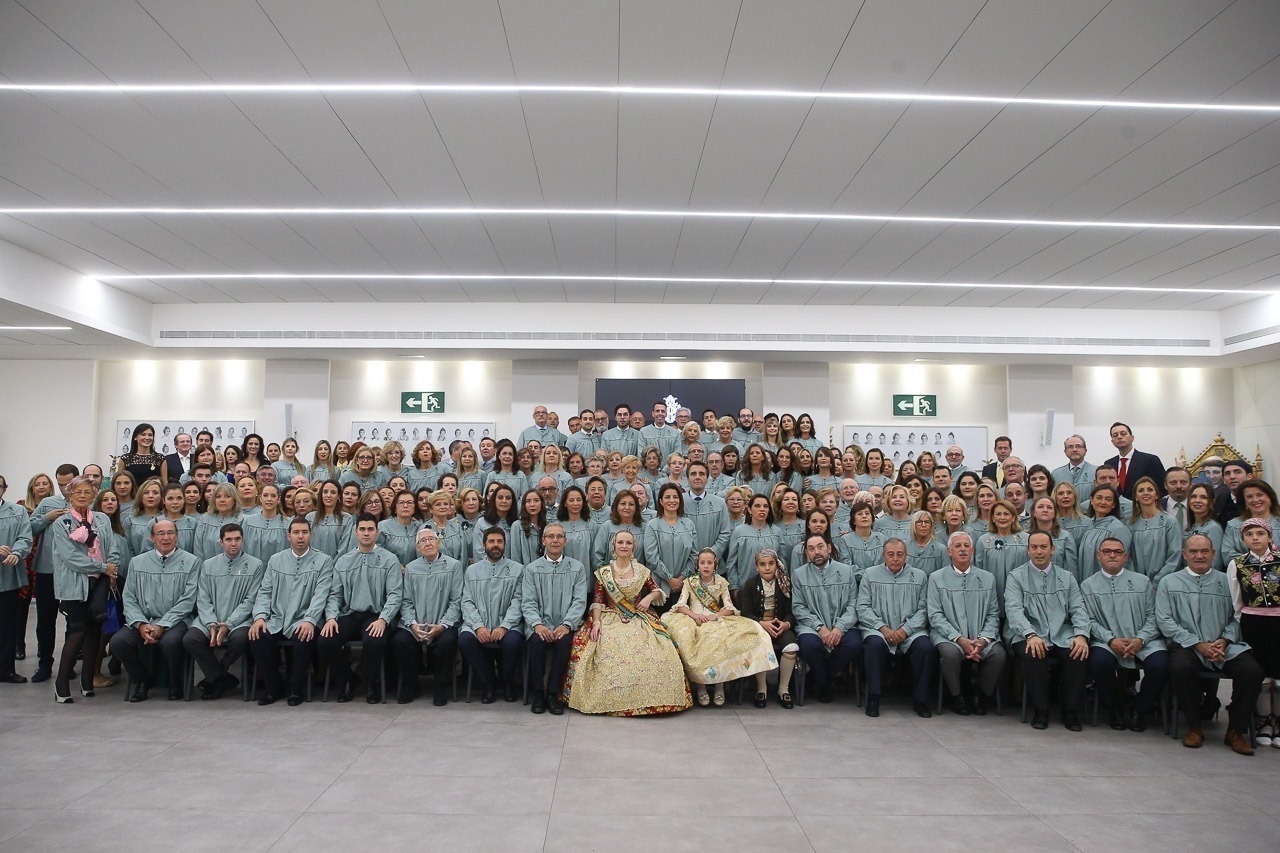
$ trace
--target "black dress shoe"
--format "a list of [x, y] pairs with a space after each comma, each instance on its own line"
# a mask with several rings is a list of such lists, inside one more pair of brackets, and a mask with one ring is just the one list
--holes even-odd
[[22, 684], [29, 682], [26, 677], [16, 673], [13, 673], [5, 676], [0, 676], [0, 683]]
[[200, 700], [214, 700], [218, 698], [221, 692], [217, 684], [211, 683], [207, 681], [202, 681], [198, 684]]
[[132, 693], [128, 698], [129, 703], [139, 703], [147, 700], [148, 696], [148, 689], [146, 683], [139, 683], [134, 686]]
[[225, 691], [234, 690], [240, 686], [240, 681], [237, 677], [228, 673], [224, 673], [217, 678], [215, 683], [220, 692]]
[[183, 690], [179, 689], [171, 688], [168, 691], [167, 697], [169, 701], [181, 701], [184, 697]]
[[36, 670], [30, 680], [33, 683], [40, 683], [48, 680], [52, 677], [52, 673], [51, 669], [41, 667]]
[[497, 695], [495, 689], [487, 689], [482, 692], [481, 700], [481, 704], [494, 704], [497, 700]]
[[1114, 707], [1109, 710], [1108, 716], [1110, 729], [1117, 731], [1124, 731], [1127, 727], [1125, 716], [1121, 708]]
[[757, 693], [753, 703], [756, 708], [762, 709], [767, 707], [767, 694], [762, 692], [763, 693]]
[[1126, 726], [1130, 731], [1137, 732], [1141, 732], [1145, 731], [1146, 725], [1146, 714], [1138, 709], [1133, 707], [1129, 713]]
[[376, 684], [370, 684], [368, 690], [366, 697], [366, 703], [372, 705], [381, 704], [382, 699], [380, 686]]
[[352, 701], [353, 697], [353, 685], [352, 680], [347, 680], [339, 691], [336, 700], [339, 703], [348, 703]]
[[917, 701], [913, 703], [913, 709], [918, 717], [925, 719], [931, 718], [933, 714], [928, 704], [924, 702]]
[[534, 695], [531, 704], [531, 712], [534, 714], [544, 714], [547, 710], [547, 705], [545, 692], [537, 691]]
[[779, 703], [783, 709], [790, 709], [794, 707], [794, 701], [790, 693], [786, 692], [787, 693], [780, 693], [778, 697]]
[[827, 704], [833, 702], [833, 690], [830, 684], [826, 684], [819, 686], [816, 690], [818, 701], [823, 704]]
[[1034, 713], [1031, 725], [1035, 729], [1043, 730], [1048, 728], [1049, 720], [1048, 710], [1041, 710], [1037, 709]]
[[1083, 730], [1083, 726], [1079, 714], [1073, 710], [1063, 710], [1062, 715], [1062, 720], [1065, 727], [1071, 731], [1078, 732]]
[[297, 694], [290, 694], [287, 699], [287, 705], [290, 707], [295, 707], [302, 704], [304, 700], [302, 696]]
[[1215, 695], [1208, 695], [1203, 701], [1200, 710], [1200, 719], [1205, 721], [1213, 719], [1216, 715], [1221, 707], [1221, 700]]
[[258, 706], [268, 706], [275, 703], [278, 699], [269, 693], [264, 693], [257, 701]]
[[871, 697], [869, 696], [866, 701], [865, 712], [866, 716], [871, 717], [879, 717], [880, 713], [880, 701], [879, 697]]
[[514, 703], [520, 698], [517, 690], [511, 687], [505, 687], [503, 694], [503, 701], [509, 703]]
[[976, 716], [985, 716], [988, 712], [988, 698], [978, 689], [969, 705], [971, 713]]
[[443, 690], [435, 690], [433, 693], [433, 705], [437, 707], [442, 707], [448, 704], [449, 698], [447, 692]]
[[412, 691], [408, 690], [404, 690], [402, 691], [398, 691], [396, 700], [398, 705], [404, 705], [412, 703], [416, 697]]
[[554, 696], [549, 696], [547, 700], [547, 705], [549, 713], [556, 716], [563, 715], [566, 707]]
[[955, 696], [951, 698], [950, 707], [951, 712], [959, 716], [968, 716], [972, 713], [969, 705], [962, 696]]

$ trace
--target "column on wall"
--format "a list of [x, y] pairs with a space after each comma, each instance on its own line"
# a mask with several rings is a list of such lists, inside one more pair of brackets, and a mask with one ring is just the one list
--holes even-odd
[[286, 436], [286, 407], [292, 405], [292, 428], [300, 446], [300, 457], [309, 462], [316, 442], [323, 438], [328, 438], [330, 403], [330, 361], [325, 359], [295, 360], [284, 359], [265, 361], [264, 399], [262, 417], [258, 427], [260, 433], [270, 441], [282, 441]]
[[[1007, 413], [1008, 435], [1013, 440], [1014, 454], [1022, 458], [1026, 466], [1041, 462], [1052, 469], [1064, 463], [1065, 458], [1061, 450], [1065, 438], [1075, 431], [1074, 379], [1072, 365], [1008, 365], [1008, 409]], [[1049, 411], [1053, 412], [1051, 425]], [[989, 435], [992, 442], [996, 435]]]

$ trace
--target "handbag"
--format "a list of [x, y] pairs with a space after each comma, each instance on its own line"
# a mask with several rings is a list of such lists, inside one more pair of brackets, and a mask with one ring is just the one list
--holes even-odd
[[122, 605], [119, 590], [110, 587], [106, 607], [106, 614], [102, 622], [102, 634], [109, 635], [118, 632], [122, 626]]
[[111, 579], [104, 574], [92, 579], [86, 604], [90, 618], [101, 623], [106, 618], [111, 589]]

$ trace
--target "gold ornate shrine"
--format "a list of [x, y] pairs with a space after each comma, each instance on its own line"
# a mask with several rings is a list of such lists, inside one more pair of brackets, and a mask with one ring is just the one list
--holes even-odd
[[1178, 464], [1191, 474], [1193, 481], [1198, 479], [1205, 460], [1215, 456], [1220, 457], [1223, 461], [1242, 460], [1250, 463], [1253, 467], [1253, 476], [1260, 479], [1264, 479], [1263, 462], [1260, 446], [1256, 446], [1256, 451], [1254, 459], [1248, 458], [1225, 441], [1222, 435], [1218, 432], [1213, 442], [1206, 447], [1200, 454], [1190, 461], [1186, 458], [1185, 448], [1180, 448]]

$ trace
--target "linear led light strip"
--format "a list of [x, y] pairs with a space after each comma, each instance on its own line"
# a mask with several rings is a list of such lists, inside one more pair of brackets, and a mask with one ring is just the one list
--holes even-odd
[[401, 274], [311, 273], [176, 273], [172, 274], [103, 274], [90, 277], [102, 282], [224, 280], [312, 280], [505, 282], [514, 281], [586, 282], [594, 283], [720, 284], [921, 288], [1078, 291], [1164, 293], [1254, 295], [1275, 295], [1279, 290], [1253, 290], [1210, 288], [1121, 285], [1086, 285], [1041, 283], [947, 282], [890, 280], [716, 277], [531, 274], [462, 274], [440, 273]]
[[389, 94], [404, 93], [469, 94], [552, 94], [689, 97], [746, 99], [961, 103], [1089, 108], [1119, 108], [1193, 111], [1280, 112], [1280, 104], [1201, 103], [1083, 98], [1044, 98], [990, 95], [933, 94], [902, 92], [797, 90], [741, 88], [510, 84], [321, 83], [172, 83], [150, 84], [76, 83], [64, 84], [39, 83], [0, 83], [0, 91], [94, 94], [285, 94], [328, 93]]
[[11, 331], [69, 331], [73, 328], [69, 326], [0, 326], [0, 333]]
[[388, 207], [0, 207], [0, 215], [21, 216], [62, 215], [97, 216], [137, 215], [146, 216], [397, 216], [436, 217], [459, 216], [668, 218], [807, 221], [881, 222], [920, 224], [960, 224], [1010, 227], [1017, 226], [1071, 228], [1149, 229], [1192, 231], [1238, 231], [1253, 232], [1280, 231], [1280, 223], [1226, 223], [1027, 219], [952, 216], [923, 216], [865, 213], [758, 211], [673, 210], [616, 208]]

